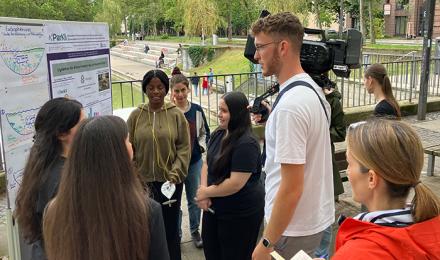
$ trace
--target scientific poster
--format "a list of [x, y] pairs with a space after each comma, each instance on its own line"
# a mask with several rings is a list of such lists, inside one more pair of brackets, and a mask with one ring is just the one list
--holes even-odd
[[2, 133], [2, 143], [3, 147], [7, 178], [7, 184], [10, 206], [13, 210], [15, 206], [15, 199], [18, 188], [21, 181], [23, 170], [32, 142], [34, 131], [33, 125], [39, 108], [49, 99], [45, 41], [45, 29], [43, 24], [11, 23], [4, 20], [0, 19], [0, 117]]
[[89, 117], [100, 115], [112, 114], [109, 43], [108, 25], [100, 23], [87, 23], [48, 21], [0, 17], [0, 122], [2, 143], [1, 148], [4, 152], [8, 194], [8, 206], [14, 211], [16, 196], [28, 155], [33, 142], [35, 118], [41, 106], [49, 99], [59, 97], [70, 97], [76, 99], [82, 103]]
[[63, 23], [57, 24], [48, 22], [46, 42], [48, 50], [47, 61], [48, 59], [49, 80], [52, 98], [66, 96], [77, 100], [82, 103], [89, 117], [100, 115], [112, 115], [112, 99], [110, 76], [110, 62], [109, 41], [108, 26], [104, 24], [83, 24], [80, 26], [73, 24]]

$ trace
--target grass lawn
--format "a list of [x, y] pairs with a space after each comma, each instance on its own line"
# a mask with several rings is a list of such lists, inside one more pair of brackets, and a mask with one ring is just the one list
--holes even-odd
[[422, 50], [422, 46], [417, 45], [413, 45], [395, 44], [366, 44], [364, 47], [364, 48], [377, 50], [393, 50], [402, 51], [400, 50], [407, 51], [413, 51], [413, 50], [417, 51]]
[[[147, 36], [143, 39], [149, 41], [155, 41], [170, 42], [174, 43], [191, 44], [201, 44], [201, 40], [200, 37], [196, 37], [182, 36], [179, 37], [175, 36], [166, 36], [168, 37], [160, 36]], [[218, 38], [218, 43], [226, 45], [230, 44], [237, 45], [242, 45], [244, 46], [246, 42], [245, 40], [237, 39], [233, 39], [230, 41], [226, 38]], [[205, 40], [206, 45], [212, 45], [212, 38], [208, 36]]]
[[136, 106], [142, 102], [142, 94], [141, 87], [140, 83], [132, 83], [134, 84], [127, 83], [119, 84], [115, 84], [116, 81], [124, 80], [118, 77], [113, 75], [112, 78], [112, 99], [113, 109], [117, 109]]
[[249, 61], [244, 57], [243, 52], [245, 51], [241, 50], [234, 49], [232, 50], [228, 50], [212, 61], [204, 64], [196, 68], [190, 70], [192, 76], [195, 71], [199, 75], [203, 75], [209, 72], [209, 68], [213, 68], [214, 74], [224, 74], [239, 73], [243, 73], [250, 72], [250, 68]]
[[[246, 73], [250, 72], [250, 62], [245, 58], [243, 54], [244, 50], [235, 49], [231, 49], [233, 50], [228, 50], [212, 61], [190, 70], [190, 75], [193, 75], [195, 71], [200, 76], [207, 74], [209, 72], [209, 68], [213, 68], [214, 75]], [[234, 86], [239, 86], [243, 81], [247, 80], [248, 76], [243, 75], [243, 77], [234, 77]], [[227, 79], [220, 76], [218, 79], [220, 81], [224, 81]], [[223, 83], [218, 83], [221, 85]]]

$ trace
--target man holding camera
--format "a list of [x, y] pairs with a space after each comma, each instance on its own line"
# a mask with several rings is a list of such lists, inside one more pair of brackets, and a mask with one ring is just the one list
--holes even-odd
[[329, 129], [330, 107], [326, 101], [322, 90], [302, 68], [300, 62], [300, 53], [304, 33], [304, 29], [298, 18], [290, 13], [285, 12], [261, 18], [254, 23], [252, 30], [255, 40], [256, 51], [254, 58], [262, 65], [262, 72], [264, 76], [276, 75], [280, 86], [280, 92], [275, 102], [265, 127], [266, 153], [265, 171], [267, 175], [265, 183], [266, 193], [265, 204], [265, 220], [267, 224], [262, 239], [257, 245], [253, 253], [253, 259], [271, 259], [269, 254], [274, 250], [287, 259], [293, 257], [299, 250], [303, 250], [311, 256], [319, 245], [324, 230], [334, 222], [334, 212], [332, 166]]

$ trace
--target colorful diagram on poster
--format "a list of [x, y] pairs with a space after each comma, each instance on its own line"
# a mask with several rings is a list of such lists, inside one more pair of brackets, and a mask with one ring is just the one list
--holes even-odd
[[7, 48], [5, 44], [0, 44], [0, 56], [3, 61], [8, 68], [13, 72], [19, 75], [28, 75], [34, 72], [39, 66], [45, 53], [45, 48], [34, 48], [23, 50], [11, 49]]
[[35, 108], [33, 109], [26, 110], [24, 111], [20, 111], [12, 113], [5, 113], [7, 121], [10, 126], [17, 134], [22, 135], [26, 135], [33, 134], [34, 130], [34, 124], [37, 112], [38, 112], [39, 108]]

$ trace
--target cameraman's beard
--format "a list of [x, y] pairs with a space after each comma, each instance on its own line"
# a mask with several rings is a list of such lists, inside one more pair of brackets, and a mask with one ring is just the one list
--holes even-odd
[[266, 62], [263, 71], [263, 76], [268, 77], [266, 76], [271, 76], [273, 75], [278, 76], [281, 67], [280, 58], [280, 57], [276, 49], [275, 51], [274, 49], [272, 57], [270, 61]]

